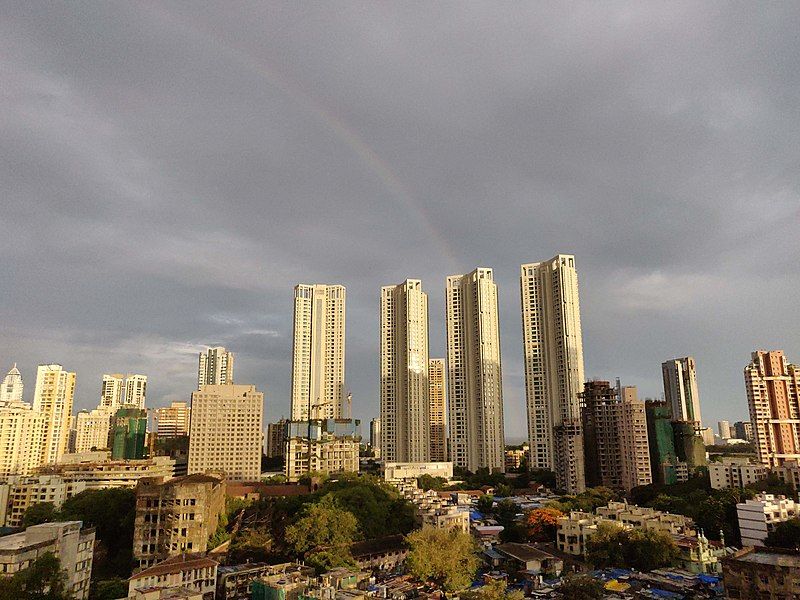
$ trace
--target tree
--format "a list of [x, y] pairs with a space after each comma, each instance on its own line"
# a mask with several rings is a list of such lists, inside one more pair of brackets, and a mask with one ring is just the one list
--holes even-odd
[[773, 531], [769, 532], [765, 541], [765, 545], [769, 547], [774, 547], [790, 549], [795, 549], [800, 548], [800, 518], [794, 518], [778, 524]]
[[550, 507], [544, 507], [531, 510], [527, 514], [525, 518], [525, 523], [528, 529], [528, 536], [531, 541], [540, 541], [545, 542], [555, 540], [557, 527], [559, 519], [565, 515], [560, 510]]
[[457, 529], [444, 529], [425, 527], [406, 536], [410, 549], [406, 563], [409, 572], [422, 581], [432, 580], [448, 592], [454, 592], [463, 589], [469, 585], [478, 568], [478, 550], [472, 536]]
[[126, 580], [119, 578], [115, 578], [107, 580], [94, 581], [90, 587], [89, 600], [115, 600], [126, 597], [128, 590], [128, 584]]
[[567, 575], [562, 581], [558, 588], [558, 592], [564, 600], [598, 600], [603, 598], [605, 594], [604, 586], [601, 582], [588, 575]]
[[429, 490], [434, 490], [439, 491], [443, 490], [448, 481], [442, 477], [436, 477], [429, 474], [422, 474], [417, 480], [419, 488], [426, 491]]
[[493, 512], [494, 500], [493, 496], [485, 494], [477, 498], [476, 507], [478, 511], [485, 515], [489, 515]]
[[56, 520], [57, 512], [53, 503], [51, 502], [44, 502], [31, 505], [26, 510], [22, 519], [22, 526], [26, 528], [33, 525], [36, 525], [48, 522], [52, 522]]
[[27, 568], [14, 574], [11, 578], [0, 577], [0, 598], [4, 599], [25, 600], [70, 600], [72, 596], [67, 590], [66, 583], [67, 583], [66, 572], [62, 570], [59, 560], [54, 554], [47, 552], [39, 557]]
[[285, 538], [297, 555], [303, 555], [306, 560], [320, 572], [339, 566], [352, 566], [354, 562], [348, 548], [358, 535], [358, 522], [352, 514], [336, 505], [331, 499], [307, 507], [302, 517], [287, 529]]
[[639, 529], [626, 529], [616, 524], [602, 523], [598, 525], [597, 531], [587, 542], [587, 559], [596, 568], [607, 568], [611, 567], [630, 568], [646, 571], [674, 565], [678, 556], [678, 550], [672, 537], [667, 532]]

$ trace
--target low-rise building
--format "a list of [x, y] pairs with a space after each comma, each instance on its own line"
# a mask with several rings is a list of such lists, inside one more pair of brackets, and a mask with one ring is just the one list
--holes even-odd
[[61, 568], [65, 571], [67, 579], [67, 590], [78, 600], [88, 599], [93, 559], [95, 532], [93, 528], [82, 528], [82, 521], [68, 521], [41, 524], [29, 527], [22, 532], [0, 537], [0, 576], [8, 577], [29, 567], [37, 559], [47, 553], [52, 553], [59, 559]]
[[750, 499], [736, 505], [738, 522], [741, 534], [742, 546], [763, 546], [768, 534], [780, 523], [798, 516], [798, 505], [795, 501], [784, 496], [775, 496], [771, 494], [760, 494], [753, 499]]
[[270, 575], [287, 567], [293, 567], [296, 563], [287, 563], [279, 565], [271, 565], [264, 563], [247, 563], [238, 565], [220, 566], [217, 572], [217, 583], [216, 600], [250, 600], [250, 590], [252, 582], [256, 579]]
[[529, 544], [519, 543], [506, 543], [494, 547], [495, 551], [504, 557], [505, 561], [509, 566], [506, 570], [510, 573], [516, 573], [525, 577], [540, 576], [558, 577], [564, 568], [562, 560]]
[[51, 503], [56, 509], [60, 509], [64, 502], [87, 488], [86, 483], [79, 481], [67, 481], [57, 476], [41, 475], [28, 477], [10, 477], [0, 484], [0, 524], [6, 527], [16, 528], [21, 526], [25, 512], [33, 505], [43, 503]]
[[785, 550], [747, 547], [722, 560], [723, 581], [727, 598], [734, 600], [767, 599], [772, 600], [796, 600], [800, 595], [800, 552]]
[[506, 472], [510, 472], [518, 470], [528, 460], [529, 452], [529, 445], [526, 443], [519, 448], [506, 448], [504, 452], [505, 468]]
[[311, 422], [311, 445], [309, 449], [308, 422], [292, 421], [287, 424], [287, 434], [284, 472], [289, 482], [295, 482], [310, 472], [329, 474], [359, 471], [360, 435], [359, 431], [360, 421], [349, 419], [329, 419]]
[[315, 573], [313, 568], [307, 567], [299, 564], [290, 563], [283, 565], [276, 565], [285, 568], [279, 571], [261, 577], [253, 581], [251, 585], [251, 600], [274, 600], [278, 598], [282, 600], [297, 600], [305, 591], [311, 583]]
[[179, 587], [161, 588], [159, 587], [136, 589], [133, 596], [128, 596], [129, 600], [203, 600], [203, 594], [186, 587], [181, 586]]
[[219, 518], [225, 507], [225, 484], [223, 480], [207, 475], [195, 474], [168, 480], [158, 479], [140, 481], [136, 489], [136, 510], [133, 549], [133, 554], [140, 568], [148, 568], [172, 556], [187, 553], [206, 552], [209, 537], [216, 531]]
[[439, 477], [449, 480], [453, 478], [453, 462], [388, 462], [384, 464], [384, 480], [391, 482], [395, 482], [409, 480], [415, 480], [423, 475], [428, 475], [432, 477]]
[[168, 478], [173, 476], [175, 461], [168, 456], [158, 456], [150, 458], [137, 460], [109, 460], [110, 453], [106, 451], [67, 455], [63, 455], [61, 461], [57, 464], [48, 465], [37, 470], [40, 475], [57, 475], [67, 482], [83, 481], [88, 489], [115, 488], [134, 488], [141, 479], [145, 478], [164, 477]]
[[153, 590], [183, 587], [200, 594], [203, 600], [214, 600], [217, 584], [217, 575], [218, 563], [212, 559], [196, 554], [179, 554], [138, 572], [129, 578], [128, 597], [135, 597], [137, 590]]
[[400, 534], [381, 538], [356, 542], [350, 546], [351, 555], [359, 568], [364, 570], [390, 572], [396, 570], [403, 565], [408, 555], [409, 549], [404, 537]]
[[753, 463], [747, 458], [730, 457], [725, 459], [721, 462], [710, 462], [708, 466], [710, 481], [712, 489], [743, 488], [767, 477], [769, 473], [768, 469], [766, 465]]

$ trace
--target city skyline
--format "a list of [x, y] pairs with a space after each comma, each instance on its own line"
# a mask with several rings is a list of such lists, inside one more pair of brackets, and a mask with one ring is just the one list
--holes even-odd
[[517, 278], [519, 265], [565, 251], [580, 260], [585, 375], [637, 385], [640, 397], [661, 397], [660, 363], [675, 356], [695, 357], [705, 424], [748, 419], [740, 368], [755, 347], [800, 356], [800, 332], [791, 324], [800, 280], [793, 258], [797, 253], [797, 68], [797, 6], [650, 5], [519, 8], [513, 17], [477, 6], [462, 7], [457, 18], [435, 6], [321, 7], [310, 21], [301, 8], [156, 6], [129, 4], [9, 7], [0, 26], [3, 70], [9, 92], [0, 101], [5, 118], [0, 179], [5, 182], [0, 291], [0, 364], [5, 372], [17, 361], [30, 401], [38, 363], [59, 363], [78, 374], [74, 410], [95, 408], [100, 376], [120, 370], [148, 374], [148, 407], [188, 400], [201, 347], [223, 345], [237, 354], [236, 378], [265, 391], [267, 421], [290, 415], [292, 287], [303, 281], [338, 281], [348, 288], [347, 377], [355, 415], [365, 420], [378, 415], [379, 378], [377, 289], [386, 282], [421, 279], [429, 292], [430, 356], [444, 356], [444, 278], [480, 265], [492, 268], [498, 285], [507, 434], [518, 440], [526, 435]]

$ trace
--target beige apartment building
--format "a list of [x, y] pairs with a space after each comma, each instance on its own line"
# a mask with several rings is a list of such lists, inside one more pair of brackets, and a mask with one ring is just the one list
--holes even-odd
[[65, 371], [61, 365], [55, 364], [46, 364], [38, 366], [34, 398], [33, 409], [45, 416], [45, 422], [42, 457], [42, 462], [46, 464], [57, 463], [63, 454], [67, 452], [69, 437], [69, 429], [72, 412], [75, 387], [76, 373]]
[[790, 363], [781, 350], [766, 351], [760, 350], [752, 353], [752, 362], [743, 370], [750, 414], [754, 435], [754, 440], [760, 462], [770, 467], [781, 467], [785, 461], [800, 461], [800, 367]]
[[124, 393], [124, 374], [103, 374], [101, 386], [101, 397], [99, 407], [104, 407], [115, 411], [117, 408], [121, 407]]
[[649, 442], [646, 417], [645, 402], [638, 399], [637, 387], [633, 386], [618, 387], [618, 394], [621, 401], [621, 424], [619, 433], [622, 464], [622, 486], [624, 490], [628, 491], [635, 487], [653, 483], [649, 452]]
[[188, 461], [188, 474], [199, 473], [218, 473], [231, 480], [238, 481], [259, 480], [262, 448], [263, 393], [258, 391], [254, 385], [238, 385], [233, 383], [221, 385], [204, 385], [192, 394], [190, 435]]
[[30, 405], [22, 402], [12, 402], [0, 407], [0, 477], [12, 475], [26, 475], [31, 473], [42, 464], [46, 418], [44, 414], [31, 409]]
[[223, 347], [211, 347], [204, 351], [199, 353], [198, 374], [198, 389], [205, 385], [221, 385], [234, 383], [234, 355]]
[[447, 347], [448, 382], [447, 391], [449, 409], [450, 447], [451, 459], [454, 464], [474, 472], [481, 468], [487, 468], [492, 471], [504, 472], [504, 435], [502, 377], [499, 333], [497, 287], [493, 280], [493, 270], [488, 268], [478, 268], [468, 274], [448, 276], [446, 282]]
[[317, 284], [312, 285], [300, 284], [294, 290], [293, 354], [291, 402], [291, 420], [296, 421], [309, 420], [309, 405], [311, 409], [310, 419], [318, 419], [350, 417], [343, 414], [346, 401], [345, 380], [345, 337], [346, 291], [344, 286]]
[[124, 391], [124, 405], [131, 407], [135, 407], [141, 409], [145, 409], [146, 399], [147, 376], [139, 374], [128, 374], [126, 377]]
[[338, 436], [324, 431], [318, 439], [312, 439], [310, 453], [308, 437], [293, 436], [286, 441], [285, 474], [289, 482], [297, 482], [311, 471], [327, 475], [346, 472], [359, 473], [359, 456], [360, 440], [350, 436]]
[[558, 487], [570, 493], [582, 492], [585, 488], [584, 454], [578, 394], [582, 391], [584, 380], [584, 367], [577, 272], [574, 255], [559, 255], [547, 261], [522, 265], [520, 280], [525, 380], [531, 467], [552, 470], [556, 473]]
[[664, 385], [665, 400], [671, 408], [673, 421], [693, 422], [698, 430], [701, 426], [701, 419], [699, 393], [697, 384], [696, 363], [692, 356], [669, 360], [662, 364], [662, 373]]
[[56, 509], [60, 509], [65, 501], [88, 488], [84, 481], [67, 481], [56, 475], [40, 475], [27, 477], [11, 477], [0, 483], [0, 525], [15, 528], [21, 526], [23, 517], [28, 508], [35, 504], [46, 503], [52, 503]]
[[185, 553], [204, 553], [207, 549], [209, 537], [216, 531], [219, 518], [225, 508], [225, 482], [219, 478], [200, 474], [194, 474], [169, 480], [157, 479], [142, 480], [136, 487], [136, 508], [133, 550], [134, 559], [138, 561], [140, 569], [147, 568], [170, 557]]
[[381, 446], [382, 456], [385, 460], [427, 462], [430, 456], [430, 432], [431, 420], [429, 398], [428, 299], [420, 280], [408, 280], [398, 285], [381, 287], [381, 406]]
[[156, 456], [145, 459], [121, 460], [110, 460], [110, 451], [102, 451], [77, 454], [67, 454], [63, 455], [60, 463], [53, 465], [46, 465], [38, 470], [38, 474], [59, 476], [66, 482], [83, 482], [87, 489], [114, 488], [134, 488], [141, 479], [156, 477], [171, 477], [175, 469], [175, 460], [167, 456]]
[[433, 358], [428, 361], [430, 438], [430, 460], [434, 462], [447, 461], [446, 390], [446, 370], [444, 358]]
[[75, 437], [75, 453], [80, 453], [109, 448], [109, 433], [112, 414], [111, 409], [104, 406], [90, 411], [83, 410], [78, 412], [74, 419]]
[[154, 412], [154, 418], [156, 426], [156, 431], [159, 438], [169, 438], [180, 437], [189, 435], [189, 431], [191, 411], [188, 403], [184, 402], [172, 402], [170, 406], [157, 408]]

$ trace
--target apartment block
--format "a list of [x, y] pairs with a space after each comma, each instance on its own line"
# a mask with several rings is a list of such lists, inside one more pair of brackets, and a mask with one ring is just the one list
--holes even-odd
[[734, 432], [736, 438], [752, 442], [754, 438], [753, 426], [751, 422], [744, 422], [740, 421], [735, 423], [734, 424]]
[[277, 422], [268, 424], [267, 429], [267, 435], [265, 447], [265, 455], [270, 458], [284, 457], [286, 450], [286, 436], [287, 426], [289, 421], [282, 419]]
[[16, 362], [12, 367], [0, 383], [0, 407], [10, 404], [17, 404], [23, 402], [24, 383], [20, 372], [17, 368]]
[[428, 364], [430, 431], [430, 461], [441, 462], [447, 460], [446, 392], [446, 371], [444, 358], [431, 358]]
[[[191, 592], [199, 594], [201, 598], [214, 598], [217, 584], [218, 562], [210, 558], [198, 554], [182, 553], [162, 561], [152, 566], [136, 572], [129, 578], [128, 598], [135, 598], [137, 593], [156, 590], [167, 590], [177, 588], [185, 588]], [[176, 600], [185, 596], [171, 596]], [[158, 595], [159, 600], [165, 596]]]
[[233, 383], [234, 371], [234, 354], [228, 351], [223, 347], [212, 347], [207, 349], [199, 354], [198, 371], [198, 389], [205, 385], [224, 385]]
[[143, 459], [145, 455], [145, 442], [147, 423], [147, 412], [143, 409], [128, 407], [118, 409], [111, 419], [110, 434], [111, 456], [112, 460], [130, 460]]
[[682, 421], [694, 423], [696, 428], [700, 428], [701, 424], [700, 402], [697, 382], [696, 365], [694, 360], [691, 356], [669, 360], [662, 364], [662, 371], [665, 399], [671, 409], [673, 421]]
[[112, 414], [111, 410], [105, 407], [101, 407], [90, 411], [83, 410], [78, 412], [74, 420], [76, 433], [75, 444], [75, 453], [80, 453], [109, 448], [109, 436]]
[[31, 474], [42, 464], [46, 426], [49, 422], [48, 416], [43, 413], [32, 410], [29, 404], [19, 401], [9, 402], [0, 407], [0, 477]]
[[22, 520], [27, 509], [36, 504], [45, 503], [52, 503], [56, 509], [60, 509], [64, 502], [68, 499], [88, 488], [84, 481], [66, 481], [60, 477], [51, 475], [40, 475], [25, 477], [11, 477], [0, 483], [0, 525], [7, 527], [14, 528], [22, 526]]
[[672, 413], [671, 408], [666, 402], [649, 400], [645, 404], [651, 470], [654, 483], [669, 485], [688, 479], [689, 468], [686, 462], [679, 460], [676, 450], [672, 422]]
[[800, 596], [800, 552], [778, 549], [745, 547], [731, 556], [722, 560], [723, 581], [726, 597], [732, 600], [768, 599], [773, 600], [794, 600]]
[[66, 482], [81, 482], [85, 484], [87, 489], [116, 488], [134, 488], [141, 479], [148, 478], [169, 478], [173, 475], [175, 468], [175, 460], [167, 456], [157, 456], [140, 460], [110, 460], [110, 451], [104, 451], [62, 456], [61, 462], [55, 465], [48, 465], [39, 469], [38, 473], [42, 475], [57, 475]]
[[755, 498], [736, 504], [738, 522], [743, 546], [763, 546], [768, 534], [773, 531], [776, 525], [789, 520], [798, 516], [798, 511], [800, 507], [795, 501], [784, 496], [775, 496], [771, 494], [759, 494]]
[[195, 474], [169, 480], [155, 479], [140, 481], [136, 488], [136, 508], [133, 553], [141, 568], [148, 568], [172, 556], [187, 553], [201, 553], [206, 551], [208, 539], [216, 530], [219, 517], [225, 509], [225, 484], [223, 480], [207, 475]]
[[42, 456], [42, 462], [47, 464], [58, 462], [62, 455], [66, 453], [68, 449], [70, 419], [72, 414], [76, 375], [72, 372], [65, 371], [61, 365], [55, 364], [46, 364], [38, 366], [34, 397], [33, 410], [44, 415], [45, 420]]
[[646, 414], [645, 402], [638, 399], [637, 388], [633, 386], [620, 386], [618, 380], [617, 385], [618, 395], [621, 401], [621, 414], [620, 443], [622, 462], [622, 486], [624, 490], [628, 491], [635, 487], [653, 483], [649, 452], [649, 443]]
[[370, 444], [373, 454], [376, 459], [380, 459], [382, 457], [381, 448], [381, 419], [379, 418], [373, 418], [370, 422]]
[[336, 473], [359, 472], [360, 430], [360, 421], [347, 419], [330, 419], [312, 422], [311, 435], [308, 434], [308, 422], [290, 422], [288, 426], [285, 461], [285, 474], [289, 482], [295, 482], [312, 471], [328, 475]]
[[154, 412], [154, 417], [156, 428], [156, 432], [159, 438], [170, 438], [181, 437], [189, 435], [190, 420], [191, 412], [189, 404], [185, 402], [177, 402], [173, 401], [169, 406], [157, 408]]
[[448, 276], [446, 282], [447, 347], [448, 380], [447, 386], [450, 438], [450, 457], [454, 464], [473, 472], [482, 468], [502, 472], [504, 468], [504, 433], [502, 375], [500, 351], [497, 286], [494, 282], [492, 268], [478, 268], [468, 274]]
[[761, 464], [752, 464], [748, 458], [742, 458], [732, 457], [723, 459], [721, 462], [709, 462], [708, 467], [711, 485], [712, 489], [743, 488], [764, 479], [769, 475], [769, 471], [765, 465]]

